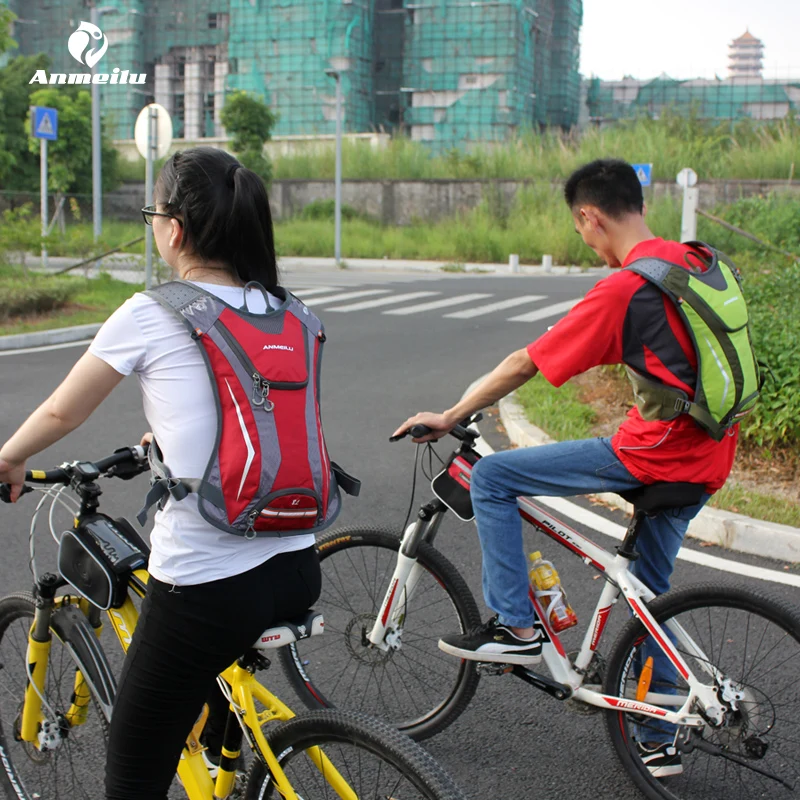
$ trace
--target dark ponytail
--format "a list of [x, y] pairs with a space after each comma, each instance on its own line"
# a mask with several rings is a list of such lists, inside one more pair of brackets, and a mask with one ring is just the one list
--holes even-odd
[[183, 246], [189, 246], [202, 261], [225, 263], [242, 282], [257, 281], [269, 290], [279, 283], [275, 253], [272, 221], [267, 193], [262, 179], [255, 173], [241, 165], [233, 156], [221, 150], [209, 147], [197, 147], [174, 154], [164, 165], [155, 186], [155, 199], [158, 204], [163, 204], [167, 212], [180, 217], [183, 223]]

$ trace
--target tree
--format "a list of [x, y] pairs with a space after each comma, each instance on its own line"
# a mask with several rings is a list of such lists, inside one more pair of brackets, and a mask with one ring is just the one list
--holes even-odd
[[0, 72], [0, 186], [6, 190], [31, 191], [38, 187], [39, 171], [38, 158], [29, 151], [30, 130], [29, 111], [31, 95], [35, 88], [27, 84], [36, 69], [48, 69], [50, 60], [44, 53], [33, 56], [16, 56]]
[[264, 153], [264, 143], [271, 138], [271, 132], [277, 121], [277, 115], [261, 100], [242, 91], [237, 91], [228, 96], [221, 113], [221, 121], [226, 131], [232, 138], [231, 147], [243, 165], [260, 175], [268, 187], [271, 182], [272, 174], [272, 165], [270, 160]]
[[[49, 167], [48, 184], [53, 191], [64, 193], [90, 193], [92, 189], [91, 95], [88, 91], [74, 87], [38, 89], [30, 95], [30, 104], [51, 107], [58, 110], [58, 139], [48, 143], [48, 155]], [[117, 152], [105, 134], [101, 140], [101, 156], [104, 190], [114, 189], [119, 183], [118, 173]], [[39, 154], [39, 141], [29, 136], [28, 149], [33, 154]]]

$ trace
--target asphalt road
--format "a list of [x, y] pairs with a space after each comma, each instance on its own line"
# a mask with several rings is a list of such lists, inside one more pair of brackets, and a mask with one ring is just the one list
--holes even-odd
[[[286, 283], [307, 299], [326, 323], [327, 341], [322, 384], [325, 431], [332, 457], [364, 481], [360, 499], [346, 499], [339, 525], [369, 523], [399, 528], [407, 510], [414, 448], [405, 441], [391, 445], [387, 438], [399, 422], [418, 410], [440, 410], [456, 401], [473, 380], [491, 370], [505, 355], [535, 339], [564, 312], [522, 322], [509, 319], [579, 298], [598, 278], [585, 276], [533, 277], [466, 275], [414, 275], [299, 271], [288, 274]], [[639, 798], [611, 753], [602, 715], [584, 717], [571, 714], [566, 707], [510, 677], [483, 678], [471, 706], [451, 728], [425, 744], [473, 798]], [[100, 458], [119, 446], [135, 443], [147, 428], [135, 379], [125, 380], [85, 426], [39, 456], [31, 466], [46, 468], [67, 460]], [[74, 347], [0, 357], [0, 437], [3, 441], [69, 370], [84, 348]], [[0, 594], [29, 586], [27, 532], [33, 507], [30, 495], [19, 505], [2, 507]], [[588, 618], [600, 588], [580, 562], [529, 531], [526, 543], [555, 560], [579, 615]], [[478, 543], [472, 525], [447, 522], [436, 544], [457, 566], [480, 599]], [[706, 581], [765, 587], [765, 582], [679, 561], [673, 580], [675, 587]], [[147, 481], [108, 484], [103, 508], [133, 518], [140, 504]], [[782, 570], [785, 565], [705, 547], [704, 551], [742, 563]], [[407, 314], [385, 313], [468, 295], [488, 295]], [[267, 676], [272, 687], [291, 704], [298, 706], [278, 669]], [[482, 427], [495, 449], [506, 445], [490, 416]], [[768, 588], [797, 603], [800, 594], [796, 588], [773, 584]], [[54, 551], [42, 535], [40, 568], [46, 566]], [[482, 306], [499, 306], [477, 316], [444, 316]], [[347, 305], [381, 299], [384, 305], [346, 311]], [[616, 542], [600, 534], [592, 534], [597, 542], [610, 548]], [[513, 306], [499, 307], [521, 296], [539, 298]], [[322, 300], [360, 292], [374, 292], [351, 299]], [[431, 293], [398, 301], [400, 295]]]

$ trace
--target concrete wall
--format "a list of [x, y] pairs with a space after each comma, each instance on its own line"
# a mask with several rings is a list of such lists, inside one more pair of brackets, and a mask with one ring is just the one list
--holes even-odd
[[[388, 225], [409, 225], [417, 220], [434, 221], [476, 208], [485, 196], [508, 207], [519, 189], [531, 183], [503, 180], [481, 181], [460, 180], [396, 181], [358, 181], [343, 181], [342, 191], [343, 203]], [[274, 182], [270, 194], [273, 217], [277, 220], [291, 218], [312, 201], [334, 199], [334, 181], [283, 180]], [[800, 182], [788, 184], [784, 181], [710, 181], [700, 184], [700, 207], [707, 210], [743, 197], [767, 194], [773, 191], [791, 193], [800, 199]], [[119, 189], [104, 196], [104, 218], [139, 221], [141, 208], [144, 204], [144, 184], [125, 184]], [[682, 190], [675, 183], [658, 183], [645, 190], [646, 201], [669, 195], [680, 201]], [[0, 195], [0, 211], [30, 200], [38, 208], [38, 195], [21, 193], [17, 195]], [[84, 219], [91, 219], [91, 197], [79, 197]], [[553, 182], [554, 202], [560, 202], [561, 182]]]
[[[519, 189], [531, 183], [503, 180], [481, 181], [460, 180], [396, 181], [363, 181], [343, 181], [342, 192], [343, 203], [390, 225], [410, 225], [416, 220], [432, 221], [448, 217], [477, 207], [484, 197], [489, 196], [495, 201], [509, 206]], [[274, 182], [271, 193], [272, 212], [275, 219], [286, 219], [301, 211], [304, 206], [316, 200], [334, 199], [334, 181], [283, 180]], [[791, 192], [800, 198], [800, 182], [789, 185], [784, 181], [708, 181], [700, 185], [700, 208], [710, 209], [720, 204], [730, 203], [742, 197], [765, 194], [772, 191]], [[646, 200], [670, 195], [680, 202], [683, 190], [672, 182], [657, 183], [645, 190]], [[555, 198], [560, 195], [562, 184], [556, 181], [552, 185]]]

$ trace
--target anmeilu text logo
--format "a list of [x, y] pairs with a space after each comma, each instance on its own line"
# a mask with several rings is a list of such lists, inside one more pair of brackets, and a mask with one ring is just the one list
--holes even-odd
[[[48, 73], [42, 69], [36, 71], [28, 84], [56, 85], [66, 84], [146, 84], [146, 73], [132, 73], [115, 66], [110, 73]], [[77, 29], [70, 35], [67, 45], [70, 55], [80, 63], [90, 69], [94, 68], [107, 51], [109, 44], [106, 36], [99, 27], [90, 22], [81, 21]]]
[[[108, 40], [99, 27], [89, 22], [82, 21], [76, 31], [72, 33], [68, 41], [68, 49], [70, 53], [77, 61], [92, 69], [105, 53], [108, 47]], [[102, 42], [101, 46], [89, 49], [89, 45], [95, 42]]]

